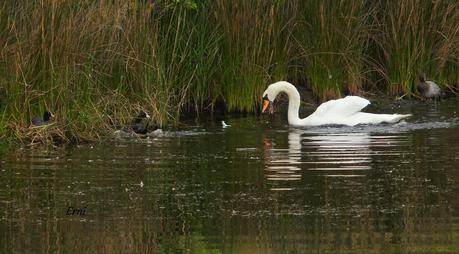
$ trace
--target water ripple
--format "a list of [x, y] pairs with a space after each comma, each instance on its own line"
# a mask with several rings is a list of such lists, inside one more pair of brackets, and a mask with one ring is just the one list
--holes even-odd
[[309, 174], [321, 175], [327, 177], [364, 177], [372, 168], [372, 164], [380, 157], [387, 159], [409, 154], [405, 148], [411, 145], [408, 135], [402, 133], [387, 135], [387, 134], [364, 132], [353, 132], [327, 133], [293, 129], [287, 134], [288, 142], [288, 148], [282, 148], [274, 147], [269, 150], [269, 154], [265, 169], [267, 173], [265, 176], [268, 181], [276, 181], [277, 183], [271, 187], [272, 190], [290, 190], [294, 189], [291, 185], [285, 186], [278, 186], [280, 181], [300, 181], [304, 175]]

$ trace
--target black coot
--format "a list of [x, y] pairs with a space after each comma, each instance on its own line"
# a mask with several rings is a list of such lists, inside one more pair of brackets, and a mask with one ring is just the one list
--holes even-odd
[[50, 112], [51, 111], [46, 110], [43, 115], [43, 118], [39, 117], [36, 117], [32, 119], [32, 125], [36, 126], [40, 126], [49, 124], [50, 119], [55, 116]]
[[148, 131], [148, 127], [149, 123], [147, 122], [144, 126], [142, 123], [143, 120], [146, 119], [150, 118], [149, 114], [144, 111], [140, 111], [138, 115], [133, 120], [132, 124], [130, 125], [130, 129], [136, 133], [139, 134], [146, 134]]

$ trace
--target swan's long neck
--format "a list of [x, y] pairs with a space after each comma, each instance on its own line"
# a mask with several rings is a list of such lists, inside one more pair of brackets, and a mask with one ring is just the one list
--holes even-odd
[[301, 123], [304, 119], [303, 120], [299, 118], [300, 96], [300, 95], [296, 88], [291, 84], [287, 82], [283, 81], [277, 83], [278, 92], [285, 92], [288, 96], [289, 100], [288, 109], [288, 121], [290, 125], [301, 125]]

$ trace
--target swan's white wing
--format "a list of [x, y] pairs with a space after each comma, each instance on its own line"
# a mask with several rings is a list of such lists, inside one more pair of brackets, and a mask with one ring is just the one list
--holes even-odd
[[318, 117], [346, 117], [354, 114], [361, 111], [364, 108], [370, 103], [368, 100], [357, 96], [347, 96], [347, 97], [335, 100], [331, 100], [321, 104], [311, 116]]

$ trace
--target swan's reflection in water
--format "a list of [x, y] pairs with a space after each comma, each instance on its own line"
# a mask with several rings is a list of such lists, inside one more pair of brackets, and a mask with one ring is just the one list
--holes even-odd
[[[289, 190], [293, 189], [292, 184], [287, 182], [301, 180], [306, 173], [311, 174], [317, 174], [329, 177], [364, 177], [372, 168], [372, 164], [379, 156], [383, 156], [386, 161], [388, 157], [403, 154], [403, 147], [408, 143], [405, 135], [397, 134], [390, 135], [384, 134], [373, 134], [369, 132], [334, 132], [330, 133], [322, 132], [316, 132], [301, 130], [290, 130], [288, 133], [288, 148], [284, 149], [273, 147], [269, 148], [268, 159], [265, 170], [267, 171], [266, 177], [268, 181], [277, 181], [271, 190]], [[285, 181], [285, 186], [281, 185], [281, 181]]]
[[293, 131], [288, 133], [288, 149], [272, 148], [270, 150], [270, 159], [267, 165], [266, 170], [269, 172], [266, 176], [268, 180], [275, 181], [280, 181], [301, 180], [301, 174], [299, 164], [301, 164], [302, 159], [301, 148], [301, 133]]

